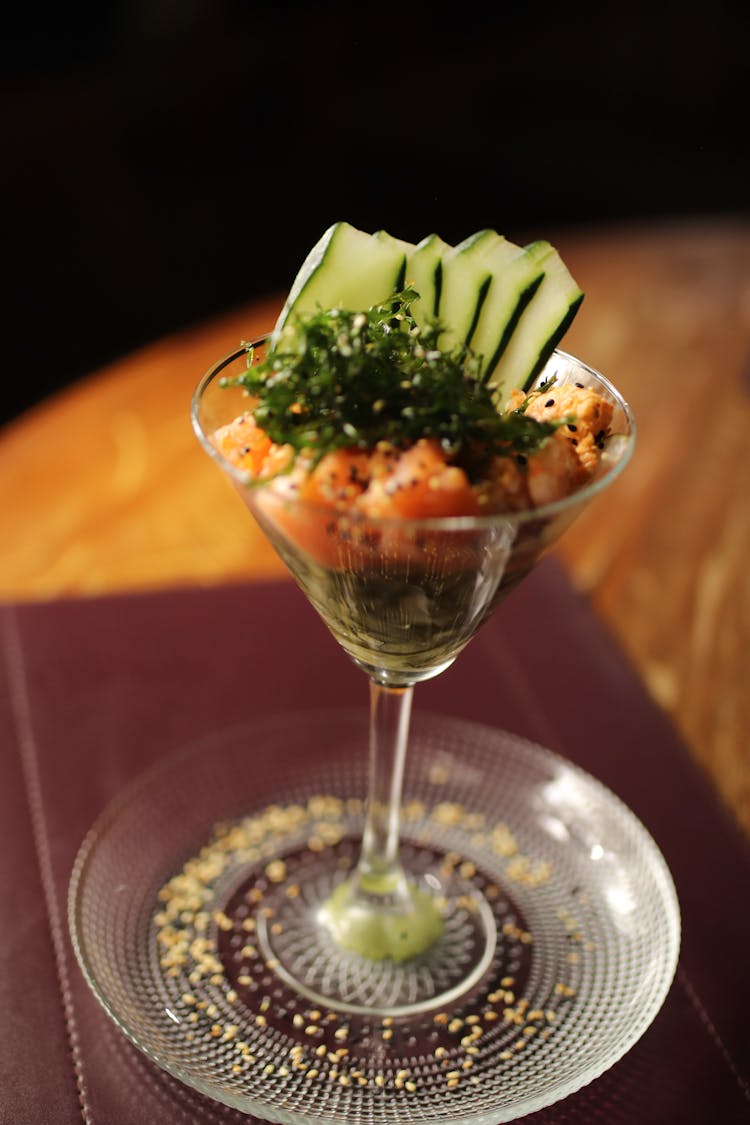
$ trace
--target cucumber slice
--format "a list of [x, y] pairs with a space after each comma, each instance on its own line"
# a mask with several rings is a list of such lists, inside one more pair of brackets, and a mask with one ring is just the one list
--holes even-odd
[[298, 273], [272, 333], [271, 341], [274, 345], [292, 316], [314, 313], [319, 309], [345, 308], [363, 311], [385, 300], [397, 290], [399, 278], [403, 277], [406, 254], [396, 240], [377, 238], [343, 221], [332, 225], [309, 252]]
[[492, 272], [487, 263], [488, 257], [501, 239], [493, 230], [483, 230], [469, 237], [444, 254], [442, 261], [442, 285], [437, 314], [445, 327], [439, 338], [439, 347], [443, 350], [469, 345], [478, 322], [481, 310], [492, 280]]
[[491, 249], [486, 260], [493, 276], [471, 343], [473, 351], [483, 359], [480, 368], [480, 378], [491, 381], [492, 373], [499, 361], [515, 329], [521, 315], [544, 277], [544, 269], [535, 256], [505, 238], [498, 238], [497, 242]]
[[503, 405], [514, 388], [527, 389], [541, 370], [574, 318], [583, 299], [584, 294], [571, 275], [556, 249], [547, 242], [539, 241], [528, 245], [524, 251], [530, 262], [543, 270], [543, 276], [536, 290], [520, 316], [516, 326], [496, 365], [486, 380], [494, 390], [496, 400]]
[[329, 228], [308, 254], [296, 277], [271, 337], [274, 345], [293, 316], [339, 307], [362, 311], [385, 301], [408, 281], [421, 294], [411, 310], [421, 324], [437, 315], [443, 326], [438, 345], [444, 350], [469, 345], [482, 359], [481, 376], [493, 390], [498, 403], [503, 404], [514, 387], [528, 388], [575, 317], [584, 296], [554, 247], [546, 241], [535, 242], [522, 249], [492, 230], [482, 230], [452, 248], [434, 233], [415, 246], [382, 230], [373, 235], [340, 221]]
[[406, 268], [406, 282], [420, 294], [419, 299], [413, 302], [411, 309], [416, 321], [421, 324], [437, 317], [442, 287], [442, 259], [453, 248], [434, 232], [422, 239], [407, 257]]
[[387, 245], [395, 249], [400, 249], [403, 255], [403, 267], [402, 272], [397, 281], [395, 288], [398, 292], [404, 287], [406, 278], [406, 264], [409, 256], [415, 248], [414, 244], [397, 238], [391, 235], [385, 230], [379, 230], [372, 236]]

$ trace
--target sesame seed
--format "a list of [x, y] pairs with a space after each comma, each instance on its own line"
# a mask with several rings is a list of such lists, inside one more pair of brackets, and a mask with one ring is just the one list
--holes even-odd
[[280, 883], [286, 878], [286, 865], [283, 860], [277, 859], [270, 862], [265, 868], [265, 872], [270, 881], [274, 883]]

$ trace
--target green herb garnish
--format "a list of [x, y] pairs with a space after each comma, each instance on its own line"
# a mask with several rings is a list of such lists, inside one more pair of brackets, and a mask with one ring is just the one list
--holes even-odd
[[333, 309], [299, 319], [287, 329], [262, 361], [254, 365], [249, 353], [247, 372], [236, 379], [256, 400], [254, 419], [275, 443], [289, 445], [298, 453], [304, 450], [317, 462], [325, 454], [341, 447], [371, 450], [382, 440], [402, 449], [422, 438], [436, 438], [449, 458], [471, 461], [497, 454], [527, 454], [534, 451], [558, 425], [527, 417], [522, 410], [499, 411], [490, 391], [479, 379], [480, 359], [465, 348], [443, 351], [437, 346], [441, 330], [439, 321], [418, 326], [409, 309], [418, 294], [408, 287], [388, 301], [363, 312]]

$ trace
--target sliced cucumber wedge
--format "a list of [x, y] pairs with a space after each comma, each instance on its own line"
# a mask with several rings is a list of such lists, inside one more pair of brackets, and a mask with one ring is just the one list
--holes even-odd
[[480, 377], [487, 382], [501, 408], [514, 388], [528, 388], [570, 325], [584, 296], [554, 247], [542, 240], [521, 248], [492, 230], [481, 230], [452, 248], [434, 233], [415, 245], [381, 230], [372, 235], [341, 221], [331, 226], [308, 254], [296, 277], [271, 337], [275, 346], [284, 328], [289, 331], [296, 316], [339, 307], [362, 311], [385, 301], [408, 283], [420, 294], [411, 311], [419, 323], [438, 317], [442, 325], [438, 346], [445, 350], [469, 346], [481, 359]]
[[415, 248], [414, 244], [390, 235], [386, 230], [380, 230], [375, 233], [373, 237], [386, 245], [395, 249], [399, 249], [403, 255], [403, 267], [401, 275], [397, 279], [395, 288], [398, 292], [404, 287], [406, 279], [406, 267], [408, 258]]
[[420, 298], [412, 303], [412, 313], [416, 321], [421, 324], [437, 317], [442, 289], [442, 258], [453, 248], [435, 233], [427, 236], [418, 243], [407, 257], [406, 268], [406, 283], [413, 286]]
[[492, 281], [481, 309], [480, 316], [471, 342], [473, 351], [482, 358], [480, 377], [489, 381], [516, 328], [521, 315], [542, 281], [544, 274], [542, 265], [521, 247], [504, 238], [499, 237], [485, 260], [492, 273]]
[[399, 281], [404, 275], [406, 255], [400, 240], [379, 238], [360, 230], [345, 222], [337, 222], [329, 228], [308, 254], [295, 279], [272, 334], [271, 343], [276, 344], [283, 329], [293, 316], [313, 313], [321, 309], [344, 308], [364, 310], [385, 300], [399, 288]]
[[488, 385], [493, 388], [497, 402], [503, 405], [514, 388], [527, 389], [539, 373], [575, 317], [584, 295], [560, 257], [558, 251], [547, 242], [539, 241], [526, 246], [524, 252], [532, 266], [542, 270], [543, 276], [523, 311], [497, 362], [487, 378]]
[[496, 232], [483, 229], [460, 243], [442, 256], [442, 284], [437, 313], [444, 327], [439, 338], [439, 347], [443, 350], [469, 345], [478, 322], [481, 310], [492, 280], [492, 271], [488, 264], [488, 258], [500, 239]]

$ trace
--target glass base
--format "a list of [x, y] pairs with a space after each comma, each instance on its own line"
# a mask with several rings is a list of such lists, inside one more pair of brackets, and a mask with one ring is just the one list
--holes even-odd
[[[367, 949], [368, 940], [377, 947], [381, 932], [412, 942], [415, 930], [432, 924], [431, 912], [425, 923], [418, 908], [411, 916], [388, 915], [388, 907], [371, 901], [374, 917], [366, 910], [362, 930], [363, 952], [341, 948], [327, 921], [331, 900], [350, 886], [349, 872], [355, 857], [356, 841], [347, 840], [324, 855], [304, 848], [284, 857], [284, 882], [268, 885], [266, 879], [252, 878], [238, 889], [225, 912], [234, 922], [234, 930], [240, 933], [243, 920], [241, 906], [250, 899], [262, 904], [257, 916], [257, 953], [285, 984], [312, 1003], [340, 1013], [398, 1018], [449, 1006], [472, 991], [488, 971], [496, 951], [498, 920], [483, 891], [487, 882], [474, 870], [474, 881], [452, 871], [450, 856], [425, 847], [408, 849], [409, 869], [421, 875], [415, 885], [442, 923], [439, 934], [424, 952], [405, 957], [381, 956], [379, 948]], [[246, 968], [241, 960], [233, 962], [230, 954], [229, 963]]]

